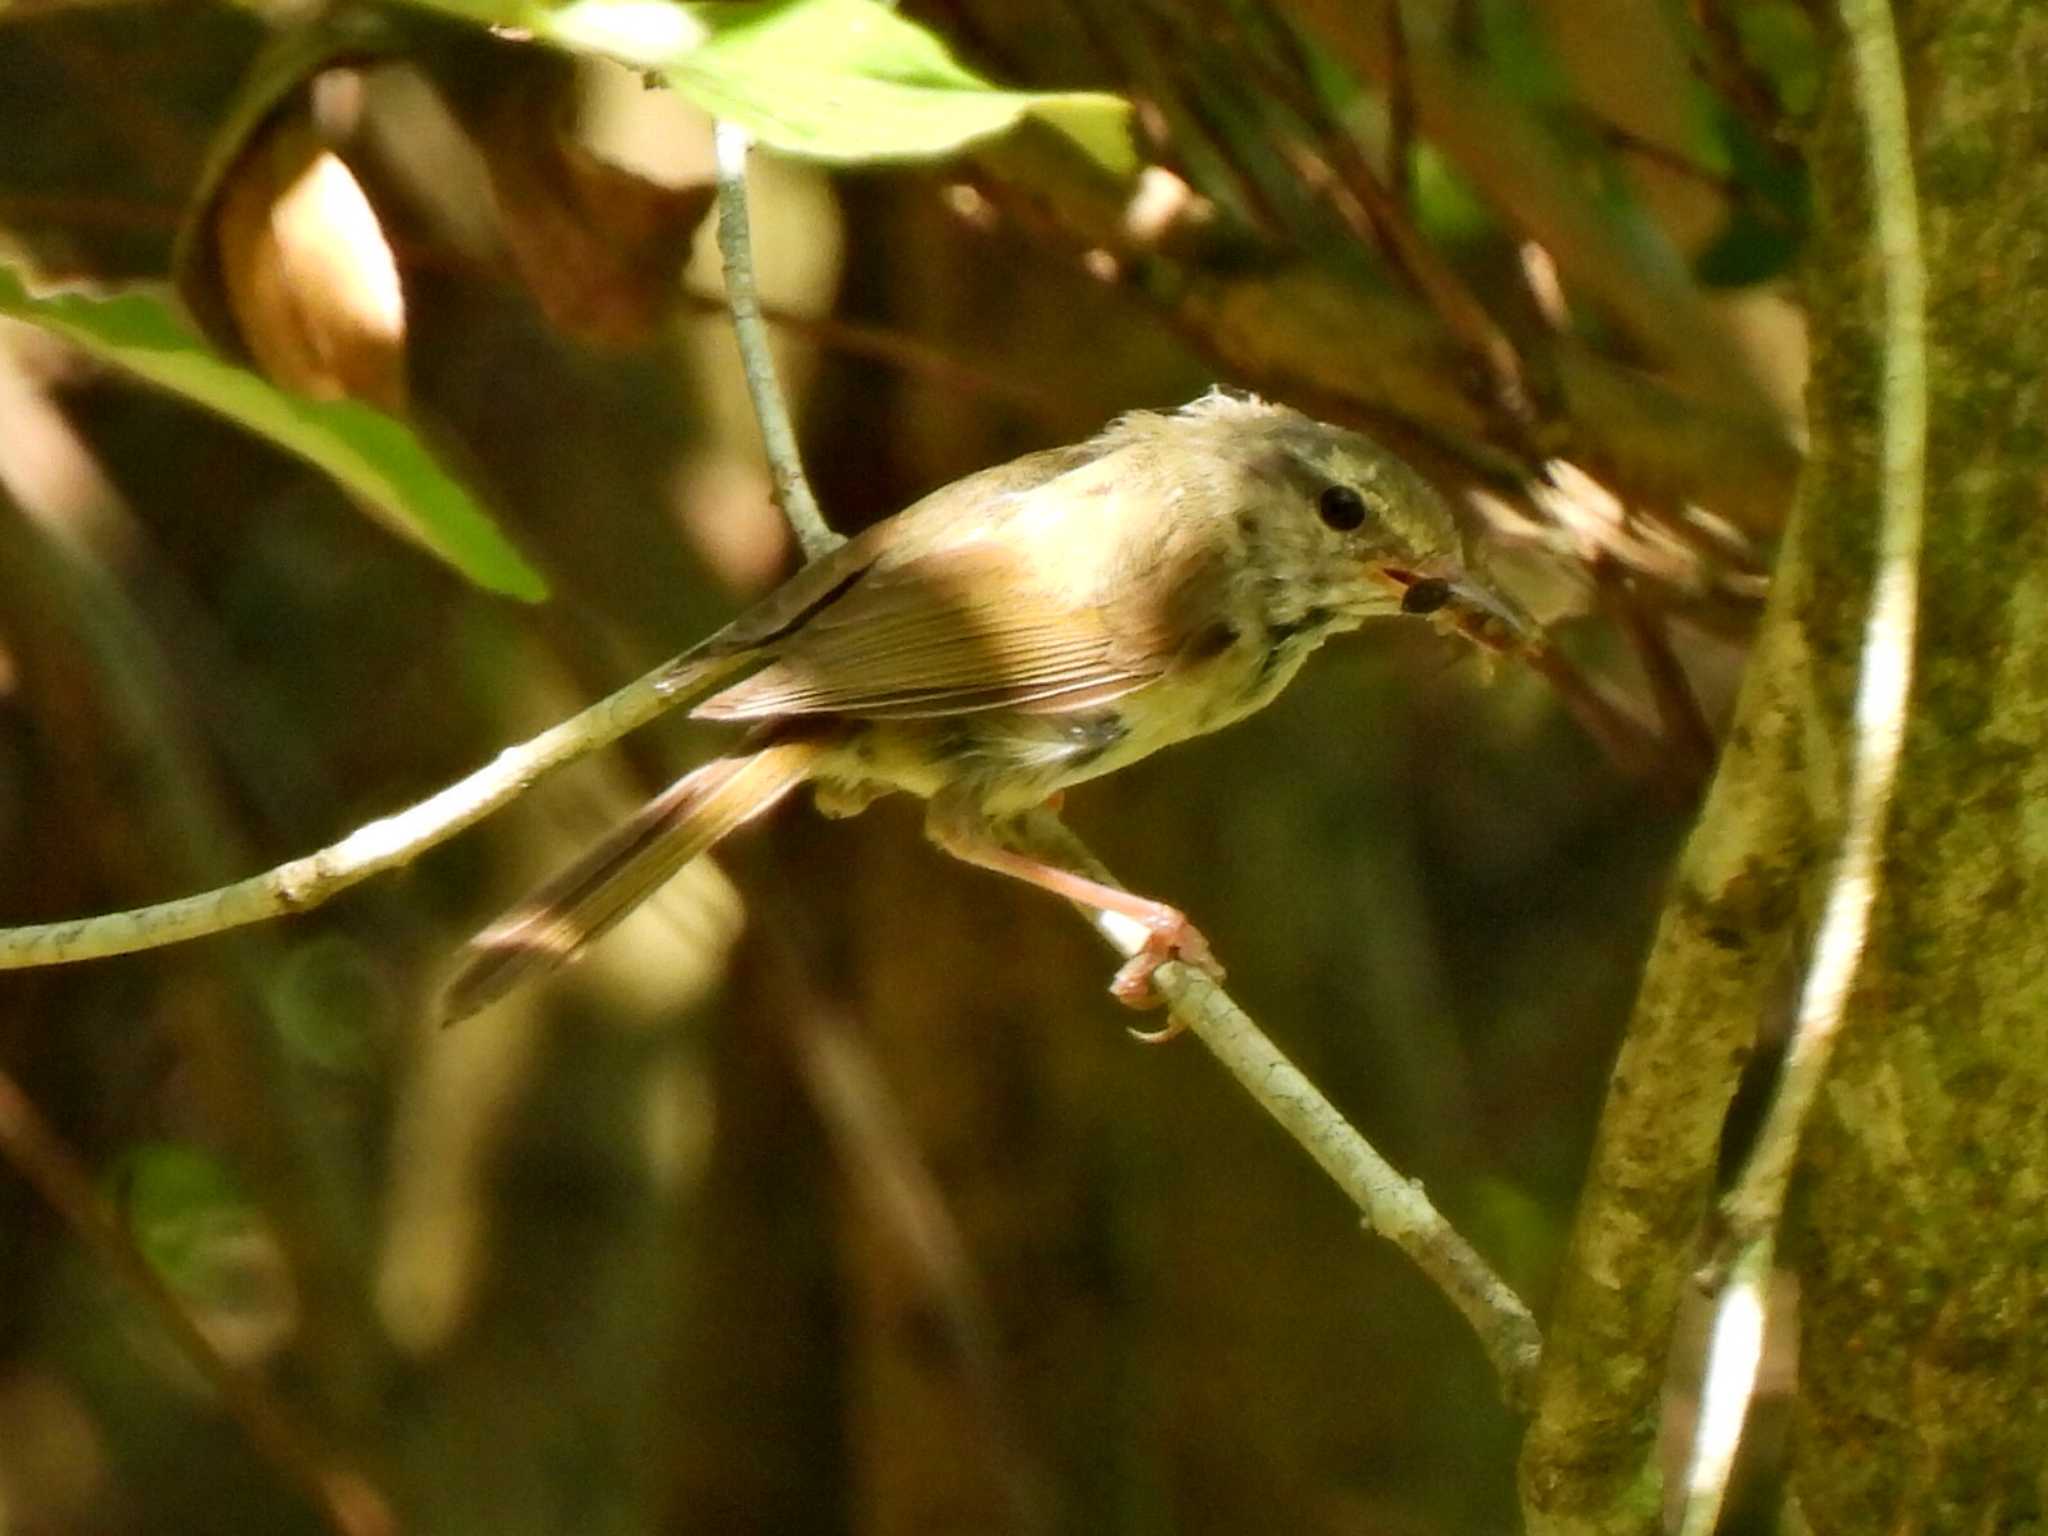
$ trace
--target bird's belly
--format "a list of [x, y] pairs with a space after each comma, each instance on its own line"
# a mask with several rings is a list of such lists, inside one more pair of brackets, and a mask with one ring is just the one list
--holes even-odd
[[870, 720], [859, 725], [819, 775], [819, 806], [830, 814], [851, 814], [882, 795], [901, 790], [929, 799], [949, 789], [968, 792], [990, 816], [1009, 816], [1034, 808], [1061, 789], [1122, 769], [1172, 744], [1222, 728], [1265, 706], [1298, 669], [1307, 649], [1249, 647], [1155, 681], [1111, 703], [1066, 713], [995, 710], [921, 719]]
[[1030, 810], [1067, 785], [1123, 767], [1165, 742], [1138, 742], [1116, 705], [1065, 715], [1044, 715], [1004, 709], [928, 719], [870, 721], [857, 728], [818, 776], [820, 808], [831, 814], [849, 814], [884, 794], [900, 790], [929, 799], [947, 790], [966, 791], [989, 815], [1006, 816]]

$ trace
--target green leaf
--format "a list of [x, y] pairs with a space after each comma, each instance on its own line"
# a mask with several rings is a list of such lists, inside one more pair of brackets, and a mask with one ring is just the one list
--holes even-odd
[[[1112, 174], [1125, 176], [1137, 169], [1126, 101], [1104, 93], [1031, 93], [999, 90], [956, 62], [939, 39], [872, 0], [790, 0], [773, 3], [698, 8], [721, 13], [705, 43], [669, 65], [668, 77], [678, 90], [707, 109], [746, 128], [759, 142], [790, 153], [841, 161], [944, 155], [1034, 116], [1067, 136]], [[581, 0], [578, 9], [612, 0]]]
[[534, 5], [528, 0], [423, 0], [466, 19], [524, 32], [572, 52], [598, 54], [659, 76], [705, 110], [743, 126], [758, 143], [792, 155], [838, 163], [936, 158], [1035, 119], [1062, 133], [1112, 175], [1127, 176], [1138, 168], [1126, 100], [1100, 92], [1029, 92], [1001, 90], [957, 62], [940, 39], [873, 0], [757, 0], [753, 3], [688, 4], [673, 0], [570, 0], [558, 6]]
[[1710, 97], [1706, 163], [1728, 176], [1734, 193], [1726, 225], [1694, 260], [1695, 278], [1708, 287], [1736, 287], [1767, 281], [1788, 269], [1803, 246], [1811, 220], [1811, 198], [1804, 163], [1775, 154], [1736, 112]]
[[266, 996], [281, 1038], [297, 1058], [332, 1074], [367, 1078], [384, 1056], [379, 1028], [394, 1012], [362, 947], [339, 934], [331, 933], [291, 945], [281, 956], [266, 985]]
[[546, 596], [546, 585], [467, 492], [439, 466], [408, 426], [355, 401], [319, 402], [278, 388], [217, 355], [160, 301], [137, 291], [100, 296], [77, 291], [32, 293], [19, 273], [0, 261], [0, 315], [11, 316], [64, 338], [119, 368], [230, 419], [330, 474], [343, 488], [372, 504], [463, 575], [491, 591], [534, 602]]
[[1495, 210], [1462, 175], [1454, 164], [1437, 148], [1425, 141], [1415, 144], [1411, 154], [1417, 222], [1432, 241], [1448, 245], [1478, 244], [1495, 236], [1500, 228]]
[[125, 1213], [131, 1236], [150, 1263], [174, 1288], [187, 1295], [201, 1293], [210, 1270], [209, 1253], [225, 1239], [249, 1228], [258, 1220], [254, 1208], [231, 1173], [205, 1150], [179, 1143], [149, 1142], [130, 1147], [116, 1168], [117, 1202]]
[[1819, 37], [1813, 21], [1799, 6], [1779, 0], [1766, 0], [1762, 3], [1737, 6], [1734, 15], [1743, 54], [1767, 75], [1784, 111], [1793, 118], [1807, 118], [1815, 109], [1821, 92], [1827, 46]]

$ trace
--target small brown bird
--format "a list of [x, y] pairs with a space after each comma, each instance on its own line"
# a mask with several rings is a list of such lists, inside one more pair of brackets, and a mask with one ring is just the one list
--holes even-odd
[[1468, 578], [1460, 534], [1441, 498], [1414, 471], [1368, 439], [1280, 406], [1214, 392], [1174, 413], [1129, 413], [1086, 442], [1031, 454], [945, 486], [815, 562], [678, 661], [665, 685], [687, 694], [751, 668], [694, 710], [698, 717], [753, 723], [738, 749], [685, 775], [582, 858], [470, 941], [444, 999], [450, 1023], [578, 954], [698, 855], [808, 780], [825, 815], [846, 816], [899, 789], [927, 799], [927, 835], [955, 857], [1143, 924], [1150, 939], [1114, 979], [1113, 994], [1135, 1007], [1153, 1004], [1152, 972], [1169, 958], [1221, 975], [1202, 936], [1181, 912], [1056, 865], [1022, 844], [1021, 822], [1069, 786], [1117, 770], [1167, 745], [1229, 725], [1271, 702], [1320, 642], [1377, 615], [1435, 614], [1478, 643], [1501, 650], [1524, 621]]

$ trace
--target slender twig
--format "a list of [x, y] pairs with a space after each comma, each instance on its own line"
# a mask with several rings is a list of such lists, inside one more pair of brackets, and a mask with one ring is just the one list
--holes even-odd
[[1384, 86], [1386, 97], [1386, 181], [1391, 196], [1404, 208], [1412, 203], [1413, 153], [1416, 134], [1416, 116], [1413, 86], [1408, 67], [1408, 40], [1399, 0], [1389, 0], [1385, 6], [1387, 71]]
[[0, 930], [0, 971], [73, 962], [167, 946], [310, 909], [376, 873], [404, 865], [512, 801], [548, 772], [592, 754], [686, 699], [688, 670], [672, 659], [563, 723], [502, 752], [486, 766], [405, 810], [366, 824], [332, 845], [243, 880], [216, 889], [146, 907], [92, 917]]
[[1334, 174], [1311, 157], [1291, 156], [1297, 171], [1309, 185], [1323, 194], [1337, 213], [1362, 241], [1376, 237], [1408, 280], [1480, 366], [1487, 391], [1481, 403], [1492, 407], [1513, 441], [1531, 437], [1540, 425], [1517, 347], [1455, 270], [1432, 248], [1408, 218], [1404, 208], [1376, 181], [1364, 156], [1342, 139], [1331, 141], [1338, 151]]
[[773, 474], [776, 499], [808, 559], [814, 559], [844, 542], [826, 523], [802, 469], [790, 416], [774, 368], [752, 260], [746, 193], [746, 165], [751, 142], [743, 128], [722, 120], [715, 128], [719, 215], [718, 237], [729, 304], [746, 380]]
[[1782, 147], [1784, 114], [1768, 81], [1748, 58], [1731, 15], [1718, 0], [1691, 0], [1689, 8], [1699, 31], [1698, 63], [1708, 82], [1744, 121], [1764, 147]]
[[[1154, 979], [1174, 1012], [1276, 1122], [1311, 1155], [1358, 1209], [1367, 1228], [1395, 1245], [1431, 1279], [1470, 1325], [1499, 1377], [1509, 1405], [1522, 1411], [1531, 1401], [1542, 1349], [1541, 1333], [1528, 1307], [1429, 1200], [1421, 1185], [1397, 1171], [1289, 1059], [1222, 987], [1200, 972], [1175, 963], [1161, 968]], [[1127, 958], [1142, 949], [1145, 938], [1115, 913], [1091, 913], [1099, 932]]]
[[1887, 0], [1840, 0], [1869, 157], [1876, 239], [1884, 286], [1880, 542], [1854, 707], [1854, 743], [1842, 842], [1776, 1095], [1744, 1172], [1723, 1203], [1736, 1236], [1751, 1238], [1777, 1221], [1796, 1151], [1844, 1015], [1875, 901], [1881, 848], [1903, 745], [1913, 667], [1924, 506], [1928, 412], [1924, 329], [1926, 276], [1921, 250], [1902, 66]]
[[[1541, 1356], [1541, 1334], [1527, 1306], [1428, 1199], [1420, 1185], [1399, 1173], [1262, 1031], [1221, 986], [1201, 971], [1173, 961], [1160, 967], [1153, 977], [1175, 1020], [1197, 1037], [1266, 1111], [1318, 1163], [1359, 1210], [1368, 1228], [1394, 1244], [1438, 1286], [1471, 1326], [1501, 1380], [1508, 1402], [1519, 1409], [1529, 1402]], [[1029, 834], [1034, 844], [1112, 885], [1115, 878], [1057, 816], [1046, 810], [1029, 819]], [[1110, 946], [1129, 958], [1144, 949], [1148, 932], [1128, 918], [1084, 906], [1079, 908]]]
[[1398, 163], [1404, 174], [1399, 182], [1381, 179], [1350, 130], [1331, 113], [1313, 84], [1312, 65], [1299, 38], [1284, 21], [1275, 21], [1275, 35], [1285, 41], [1291, 65], [1292, 89], [1274, 83], [1277, 97], [1292, 102], [1320, 143], [1338, 181], [1322, 189], [1340, 215], [1362, 239], [1377, 239], [1399, 270], [1474, 358], [1484, 380], [1488, 403], [1513, 438], [1540, 426], [1519, 349], [1463, 278], [1424, 237], [1410, 216], [1406, 173], [1413, 107], [1405, 70], [1406, 36], [1397, 2], [1386, 5], [1389, 61], [1390, 164]]
[[1511, 438], [1522, 435], [1538, 425], [1518, 349], [1464, 281], [1421, 235], [1407, 214], [1405, 203], [1384, 185], [1349, 130], [1333, 116], [1315, 88], [1310, 61], [1297, 36], [1281, 21], [1269, 17], [1268, 35], [1284, 56], [1276, 64], [1242, 32], [1238, 18], [1226, 10], [1220, 19], [1237, 30], [1244, 45], [1232, 68], [1252, 71], [1273, 105], [1293, 117], [1301, 135], [1275, 130], [1278, 152], [1308, 192], [1323, 199], [1361, 243], [1376, 244], [1473, 357], [1483, 383], [1481, 404], [1499, 415]]
[[1712, 191], [1731, 202], [1757, 203], [1759, 213], [1767, 208], [1743, 186], [1737, 177], [1710, 169], [1683, 151], [1668, 146], [1602, 115], [1592, 107], [1582, 104], [1580, 110], [1601, 139], [1617, 152], [1643, 159]]
[[395, 1528], [391, 1512], [371, 1484], [332, 1461], [256, 1379], [228, 1362], [194, 1320], [185, 1305], [136, 1247], [129, 1233], [109, 1209], [91, 1177], [10, 1075], [0, 1070], [0, 1153], [59, 1215], [81, 1243], [137, 1293], [183, 1355], [217, 1393], [222, 1404], [265, 1458], [294, 1482], [340, 1536], [378, 1536]]
[[1668, 756], [1681, 765], [1688, 780], [1700, 783], [1711, 771], [1716, 753], [1715, 738], [1660, 615], [1648, 605], [1644, 596], [1608, 561], [1600, 561], [1595, 570], [1608, 609], [1633, 648], [1648, 683], [1659, 718]]
[[[1726, 1378], [1729, 1398], [1747, 1408], [1761, 1354], [1738, 1321], [1773, 1262], [1777, 1230], [1796, 1156], [1842, 1026], [1878, 891], [1882, 847], [1903, 746], [1912, 680], [1924, 508], [1928, 410], [1924, 326], [1926, 287], [1903, 70], [1888, 0], [1838, 0], [1868, 157], [1876, 247], [1883, 288], [1883, 370], [1879, 488], [1881, 511], [1878, 556], [1854, 702], [1853, 748], [1842, 839], [1775, 1094], [1749, 1158], [1721, 1205], [1733, 1251], [1720, 1292], [1710, 1379]], [[1686, 1536], [1707, 1536], [1717, 1519], [1725, 1484], [1724, 1444], [1740, 1431], [1740, 1412], [1714, 1427], [1703, 1413], [1682, 1529]], [[1730, 1360], [1718, 1359], [1725, 1339]]]
[[[1049, 389], [973, 363], [955, 353], [899, 330], [830, 316], [810, 314], [764, 302], [759, 306], [762, 317], [781, 332], [805, 339], [819, 347], [878, 363], [936, 387], [992, 398], [1053, 424], [1069, 420], [1073, 403]], [[685, 288], [680, 298], [692, 310], [729, 316], [724, 297]]]

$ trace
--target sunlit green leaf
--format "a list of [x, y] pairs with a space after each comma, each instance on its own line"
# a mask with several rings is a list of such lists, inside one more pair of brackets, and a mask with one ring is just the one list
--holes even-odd
[[439, 466], [407, 425], [354, 401], [319, 402], [283, 390], [220, 357], [158, 299], [134, 290], [102, 296], [75, 291], [31, 293], [19, 274], [0, 262], [0, 312], [64, 338], [133, 375], [226, 417], [325, 471], [346, 489], [367, 501], [469, 579], [491, 590], [530, 601], [545, 597], [545, 584], [466, 491]]
[[765, 0], [742, 4], [686, 4], [671, 0], [578, 0], [552, 7], [515, 0], [423, 0], [447, 12], [539, 38], [572, 51], [599, 54], [659, 76], [698, 105], [747, 129], [759, 143], [790, 154], [840, 163], [939, 157], [1035, 118], [1068, 137], [1113, 175], [1125, 175], [1137, 168], [1127, 101], [1099, 92], [1030, 92], [1001, 90], [957, 62], [940, 39], [873, 0]]
[[1415, 210], [1418, 224], [1432, 240], [1448, 245], [1479, 241], [1493, 236], [1499, 228], [1495, 211], [1435, 146], [1423, 141], [1415, 146], [1412, 157]]
[[1035, 116], [1063, 132], [1111, 171], [1122, 174], [1135, 168], [1126, 102], [1102, 93], [1028, 93], [997, 90], [955, 61], [936, 37], [869, 0], [805, 0], [799, 3], [731, 7], [746, 14], [716, 26], [707, 41], [671, 66], [670, 77], [680, 90], [714, 112], [739, 122], [760, 141], [790, 152], [846, 160], [941, 154], [1012, 127], [1023, 116]]

